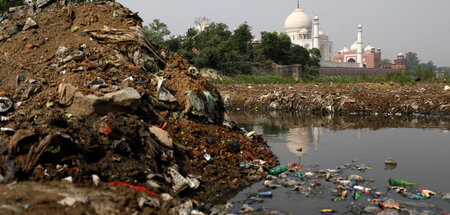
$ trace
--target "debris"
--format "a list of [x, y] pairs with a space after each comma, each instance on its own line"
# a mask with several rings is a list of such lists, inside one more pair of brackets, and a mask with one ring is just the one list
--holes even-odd
[[277, 175], [281, 173], [286, 171], [287, 169], [285, 165], [282, 165], [271, 169], [269, 172], [269, 174], [273, 175]]
[[446, 85], [444, 87], [444, 91], [450, 91], [450, 86]]
[[263, 197], [272, 197], [272, 192], [271, 191], [268, 191], [264, 192], [260, 192], [259, 191], [258, 196]]
[[29, 29], [32, 28], [36, 27], [38, 26], [36, 22], [32, 19], [30, 17], [28, 18], [27, 19], [23, 28], [24, 31]]
[[104, 127], [103, 127], [99, 129], [99, 133], [101, 133], [108, 137], [109, 137], [112, 132], [112, 130], [108, 124], [105, 124]]
[[321, 209], [320, 212], [324, 214], [329, 214], [336, 213], [339, 212], [332, 209]]
[[98, 186], [100, 182], [100, 179], [98, 175], [94, 174], [93, 173], [92, 178], [94, 185]]
[[411, 182], [404, 181], [391, 178], [389, 178], [389, 181], [388, 179], [390, 185], [393, 186], [414, 186], [419, 185], [419, 184]]
[[247, 204], [245, 204], [242, 206], [242, 210], [244, 213], [251, 212], [255, 211], [256, 210]]
[[385, 169], [388, 170], [392, 170], [396, 168], [397, 164], [397, 162], [394, 158], [390, 157], [386, 159], [385, 162]]
[[165, 146], [171, 148], [173, 148], [173, 143], [172, 139], [169, 135], [167, 131], [161, 129], [156, 126], [151, 126], [150, 128], [150, 132], [154, 134], [159, 141], [161, 143]]
[[13, 104], [11, 100], [9, 98], [5, 97], [0, 97], [0, 113], [4, 113], [9, 111], [13, 106]]
[[421, 194], [426, 197], [429, 198], [431, 194], [432, 195], [436, 195], [436, 193], [430, 190], [421, 189]]
[[176, 102], [178, 100], [166, 89], [167, 81], [167, 80], [161, 78], [158, 82], [157, 89], [157, 96], [156, 98], [160, 101]]
[[150, 191], [143, 187], [139, 186], [133, 186], [133, 185], [121, 182], [108, 182], [110, 183], [106, 183], [106, 185], [111, 186], [127, 186], [137, 191], [140, 191], [150, 194], [150, 195], [159, 197], [161, 195]]
[[72, 183], [73, 181], [73, 180], [72, 176], [68, 176], [68, 177], [61, 179], [64, 181], [66, 181]]
[[178, 172], [174, 169], [170, 167], [169, 168], [169, 174], [171, 175], [173, 187], [172, 188], [176, 195], [188, 187], [190, 181], [188, 180], [184, 177]]

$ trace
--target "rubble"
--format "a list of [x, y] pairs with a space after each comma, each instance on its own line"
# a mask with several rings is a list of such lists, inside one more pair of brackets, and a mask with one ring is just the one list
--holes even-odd
[[[71, 4], [65, 1], [39, 0], [28, 5], [10, 9], [4, 16], [0, 24], [0, 105], [0, 150], [0, 175], [4, 176], [3, 184], [9, 184], [7, 193], [1, 197], [2, 202], [8, 202], [12, 199], [23, 199], [32, 203], [26, 212], [53, 213], [76, 204], [68, 213], [113, 214], [142, 212], [146, 214], [170, 213], [179, 214], [202, 213], [204, 205], [223, 200], [224, 194], [233, 193], [248, 185], [247, 180], [259, 179], [278, 162], [261, 135], [254, 134], [250, 135], [230, 125], [235, 123], [224, 121], [224, 105], [218, 90], [189, 65], [188, 61], [175, 53], [171, 53], [156, 46], [145, 36], [139, 16], [116, 2], [99, 2]], [[88, 196], [89, 204], [79, 204], [70, 197], [62, 199], [53, 195], [75, 185]], [[22, 186], [30, 181], [41, 181], [32, 184], [33, 188], [43, 186], [52, 191], [42, 196], [36, 195], [39, 191]], [[241, 161], [250, 165], [241, 167]], [[35, 196], [36, 200], [26, 196]]]
[[308, 112], [323, 113], [346, 113], [369, 114], [397, 114], [399, 117], [401, 113], [406, 114], [446, 114], [450, 113], [450, 91], [441, 83], [422, 83], [406, 85], [400, 84], [369, 83], [347, 84], [328, 84], [323, 83], [317, 84], [277, 85], [256, 85], [249, 88], [245, 85], [217, 85], [224, 100], [224, 103], [227, 108], [238, 108], [268, 110], [284, 110]]

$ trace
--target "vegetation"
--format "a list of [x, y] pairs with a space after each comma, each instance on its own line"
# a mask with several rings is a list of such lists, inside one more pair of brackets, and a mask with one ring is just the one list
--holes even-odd
[[27, 2], [24, 0], [0, 0], [0, 16], [11, 7], [19, 6], [22, 5], [23, 5]]
[[254, 85], [265, 84], [296, 84], [300, 82], [296, 81], [291, 77], [283, 77], [279, 75], [273, 74], [259, 74], [257, 75], [238, 75], [230, 77], [228, 77], [222, 80], [216, 79], [217, 80], [212, 80], [212, 83], [217, 84], [229, 85], [232, 84], [250, 84]]
[[[408, 75], [405, 71], [400, 72], [395, 72], [389, 73], [385, 75], [379, 76], [369, 76], [365, 75], [359, 76], [317, 76], [313, 78], [305, 78], [299, 81], [295, 81], [292, 77], [282, 77], [278, 75], [271, 75], [267, 74], [263, 75], [239, 75], [226, 78], [222, 80], [211, 80], [215, 84], [221, 84], [225, 85], [236, 84], [250, 84], [254, 85], [261, 84], [290, 84], [313, 83], [328, 83], [341, 84], [364, 83], [383, 83], [394, 82], [404, 84], [415, 84], [417, 79], [413, 76]], [[428, 72], [424, 72], [427, 74], [420, 76], [428, 82], [441, 83], [450, 83], [450, 76], [444, 78], [438, 79], [434, 77], [434, 72], [432, 78], [425, 78], [426, 76], [431, 74]]]
[[200, 18], [195, 20], [197, 28], [189, 28], [184, 36], [173, 36], [166, 40], [163, 39], [170, 34], [166, 25], [158, 20], [154, 20], [149, 26], [145, 28], [147, 34], [154, 43], [163, 47], [171, 51], [180, 53], [198, 68], [212, 68], [220, 71], [225, 75], [251, 74], [252, 70], [252, 63], [257, 62], [272, 62], [283, 65], [300, 64], [309, 72], [308, 75], [312, 77], [318, 75], [320, 58], [320, 51], [316, 50], [310, 53], [307, 49], [292, 44], [289, 37], [285, 34], [280, 34], [276, 32], [261, 32], [261, 42], [258, 44], [251, 44], [254, 37], [251, 33], [251, 27], [245, 22], [232, 31], [230, 31], [227, 25], [222, 23], [214, 23], [205, 18]]
[[144, 31], [147, 37], [155, 44], [159, 46], [163, 46], [165, 41], [164, 37], [165, 37], [171, 34], [170, 33], [166, 24], [161, 22], [159, 19], [154, 19], [152, 23], [151, 22], [148, 26], [144, 26]]

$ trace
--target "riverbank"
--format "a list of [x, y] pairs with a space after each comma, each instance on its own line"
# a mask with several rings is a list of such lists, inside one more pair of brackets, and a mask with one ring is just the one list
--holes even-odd
[[371, 114], [450, 114], [450, 90], [445, 90], [445, 84], [439, 83], [424, 83], [410, 84], [388, 83], [368, 83], [346, 84], [328, 84], [323, 83], [319, 84], [274, 85], [216, 85], [224, 101], [225, 107], [230, 108], [281, 110], [321, 113], [348, 113]]

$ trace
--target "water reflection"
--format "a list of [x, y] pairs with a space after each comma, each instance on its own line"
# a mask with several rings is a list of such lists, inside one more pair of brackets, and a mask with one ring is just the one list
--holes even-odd
[[[366, 128], [376, 130], [383, 128], [441, 128], [444, 132], [448, 132], [450, 129], [450, 115], [438, 116], [422, 116], [418, 117], [412, 116], [400, 116], [348, 115], [331, 114], [321, 115], [296, 112], [271, 112], [248, 110], [242, 110], [238, 111], [234, 110], [229, 110], [225, 116], [225, 119], [229, 121], [234, 121], [239, 124], [249, 124], [262, 126], [265, 134], [269, 134], [288, 133], [290, 128], [305, 127], [311, 127], [312, 129], [316, 127], [323, 127], [336, 131], [348, 129], [362, 129]], [[275, 126], [276, 130], [273, 130]], [[313, 133], [311, 130], [309, 133]]]
[[324, 128], [334, 131], [340, 131], [348, 129], [356, 130], [358, 140], [362, 138], [365, 129], [370, 129], [375, 130], [383, 128], [441, 128], [443, 133], [447, 133], [450, 128], [450, 116], [428, 117], [419, 117], [405, 116], [401, 117], [393, 116], [367, 116], [345, 115], [330, 114], [324, 115], [313, 115], [305, 113], [293, 112], [269, 112], [248, 110], [246, 111], [231, 111], [227, 112], [225, 119], [229, 121], [234, 121], [238, 124], [244, 124], [249, 125], [246, 130], [258, 130], [259, 127], [265, 135], [281, 135], [285, 136], [286, 146], [291, 152], [300, 157], [306, 154], [311, 150], [319, 150], [320, 137], [324, 132]]

